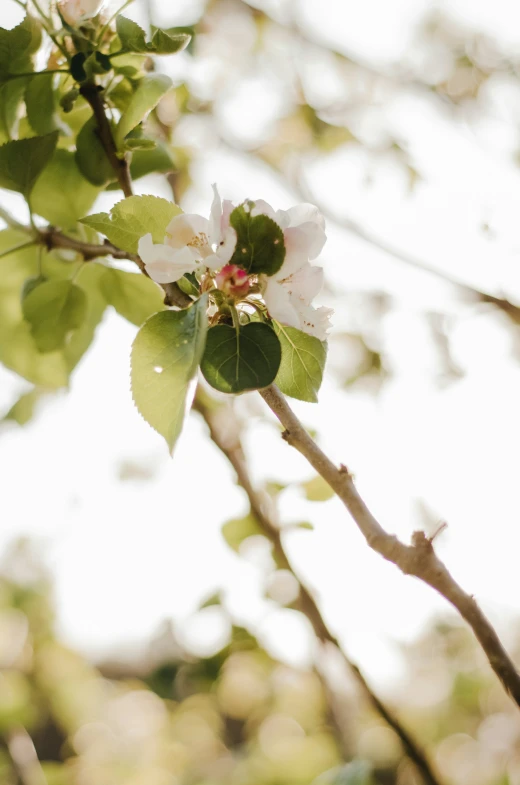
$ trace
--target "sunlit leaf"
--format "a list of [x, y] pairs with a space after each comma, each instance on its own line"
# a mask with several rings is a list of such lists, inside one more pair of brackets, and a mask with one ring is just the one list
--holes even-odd
[[155, 29], [151, 42], [147, 42], [144, 30], [138, 24], [120, 14], [116, 21], [116, 28], [123, 49], [129, 52], [166, 55], [175, 53], [185, 48], [190, 41], [191, 36], [185, 33], [172, 34], [166, 31], [159, 29]]
[[142, 122], [151, 110], [157, 105], [159, 101], [172, 86], [172, 81], [168, 76], [159, 74], [145, 77], [140, 81], [138, 86], [121, 117], [116, 129], [115, 138], [117, 146], [121, 146], [126, 135]]
[[28, 79], [25, 91], [25, 101], [28, 119], [31, 127], [36, 134], [45, 135], [59, 129], [59, 119], [56, 111], [57, 107], [57, 102], [53, 86], [54, 74], [49, 73]]
[[82, 219], [81, 223], [91, 227], [107, 237], [114, 245], [128, 252], [137, 253], [138, 240], [148, 233], [152, 234], [155, 243], [159, 243], [164, 241], [166, 227], [174, 216], [178, 215], [181, 211], [178, 206], [162, 198], [148, 195], [144, 196], [132, 196], [121, 201], [115, 205], [110, 214], [104, 213], [95, 214]]
[[108, 304], [112, 305], [118, 313], [129, 321], [138, 326], [142, 325], [150, 316], [165, 309], [163, 301], [164, 293], [155, 283], [145, 276], [139, 273], [132, 273], [114, 269], [106, 269], [101, 280], [101, 288]]
[[318, 400], [317, 394], [321, 385], [326, 360], [327, 344], [297, 329], [274, 322], [274, 328], [282, 346], [282, 358], [280, 366], [275, 382], [284, 394], [303, 401], [314, 402]]
[[263, 534], [263, 533], [256, 520], [252, 515], [248, 514], [242, 518], [234, 519], [230, 520], [223, 524], [221, 531], [224, 538], [229, 547], [238, 553], [241, 545], [247, 538]]
[[188, 391], [190, 384], [195, 377], [204, 348], [207, 329], [207, 294], [185, 310], [160, 312], [148, 319], [139, 331], [132, 346], [131, 373], [132, 395], [139, 412], [150, 425], [165, 438], [171, 452], [181, 431], [186, 411]]
[[70, 281], [46, 281], [33, 289], [24, 299], [22, 305], [23, 315], [30, 325], [32, 334], [40, 352], [51, 352], [64, 346], [67, 337], [70, 332], [80, 326], [86, 316], [87, 308], [87, 298], [84, 291]]
[[95, 118], [91, 116], [82, 127], [77, 137], [76, 144], [76, 153], [75, 155], [76, 163], [82, 175], [92, 184], [100, 187], [115, 179], [116, 177], [114, 170], [107, 156], [98, 134], [97, 125]]
[[315, 477], [308, 481], [300, 485], [304, 491], [306, 499], [310, 501], [322, 502], [331, 499], [334, 495], [334, 491], [324, 479], [320, 475], [316, 475]]
[[0, 187], [19, 192], [28, 197], [39, 175], [52, 157], [57, 144], [58, 132], [54, 132], [43, 136], [38, 136], [27, 139], [11, 141], [0, 147]]
[[22, 426], [26, 424], [32, 419], [37, 405], [40, 400], [47, 392], [39, 388], [35, 388], [20, 395], [19, 397], [3, 417], [0, 422], [14, 422]]
[[77, 222], [91, 207], [100, 191], [83, 177], [76, 164], [74, 153], [59, 149], [54, 152], [53, 158], [37, 180], [32, 193], [31, 202], [34, 211], [55, 226], [66, 229], [75, 227]]

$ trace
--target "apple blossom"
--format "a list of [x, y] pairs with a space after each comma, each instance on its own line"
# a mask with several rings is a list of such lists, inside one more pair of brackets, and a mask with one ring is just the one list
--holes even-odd
[[160, 284], [178, 281], [185, 273], [205, 268], [215, 271], [227, 264], [233, 255], [236, 243], [236, 232], [225, 219], [221, 201], [216, 186], [213, 186], [214, 196], [209, 220], [197, 214], [182, 214], [174, 217], [166, 228], [166, 236], [163, 244], [154, 244], [150, 233], [139, 240], [138, 253], [145, 264], [147, 272], [152, 279]]
[[57, 6], [63, 18], [69, 25], [74, 26], [82, 21], [93, 17], [98, 14], [106, 0], [59, 0]]
[[323, 286], [323, 269], [310, 264], [320, 253], [326, 240], [324, 217], [315, 206], [308, 204], [297, 205], [286, 211], [282, 210], [275, 211], [270, 205], [262, 200], [257, 200], [251, 214], [253, 215], [265, 214], [277, 223], [283, 230], [286, 254], [282, 267], [272, 277], [261, 276], [264, 299], [271, 317], [282, 323], [300, 330], [322, 341], [326, 339], [333, 310], [325, 307], [314, 308], [311, 303]]

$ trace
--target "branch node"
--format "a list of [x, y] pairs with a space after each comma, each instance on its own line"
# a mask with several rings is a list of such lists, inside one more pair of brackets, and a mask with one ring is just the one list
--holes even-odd
[[290, 443], [290, 433], [286, 428], [281, 434], [282, 439], [287, 442]]
[[426, 536], [425, 532], [421, 530], [413, 531], [412, 538], [412, 547], [423, 554], [433, 552], [433, 548], [431, 539]]

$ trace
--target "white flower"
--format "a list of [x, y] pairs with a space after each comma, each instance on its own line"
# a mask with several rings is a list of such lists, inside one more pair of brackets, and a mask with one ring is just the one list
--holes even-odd
[[277, 223], [283, 231], [286, 250], [284, 265], [288, 265], [288, 269], [296, 269], [308, 261], [316, 259], [321, 252], [326, 241], [325, 226], [325, 221], [318, 208], [313, 205], [306, 203], [294, 206], [288, 210], [274, 210], [269, 204], [262, 200], [257, 200], [253, 209], [251, 215], [265, 214]]
[[139, 255], [143, 261], [150, 277], [159, 284], [177, 281], [186, 273], [201, 268], [208, 268], [213, 271], [219, 269], [228, 263], [232, 256], [236, 245], [236, 231], [227, 224], [217, 188], [213, 185], [214, 197], [209, 220], [197, 214], [182, 214], [174, 217], [166, 229], [164, 244], [154, 244], [151, 235], [147, 235], [140, 239], [138, 247]]
[[322, 215], [315, 206], [308, 204], [298, 205], [286, 211], [280, 210], [276, 211], [264, 201], [257, 200], [251, 214], [254, 215], [265, 214], [277, 223], [283, 230], [286, 254], [283, 264], [279, 271], [272, 276], [262, 276], [264, 299], [271, 317], [283, 324], [296, 328], [322, 341], [326, 340], [333, 310], [325, 307], [314, 308], [311, 303], [323, 286], [323, 269], [308, 263], [319, 255], [326, 240], [325, 223]]
[[64, 19], [69, 25], [74, 26], [80, 22], [93, 17], [98, 14], [104, 4], [105, 0], [59, 0], [58, 7]]
[[154, 244], [152, 234], [147, 234], [138, 241], [138, 253], [145, 265], [146, 271], [152, 280], [159, 284], [174, 282], [182, 278], [184, 274], [194, 272], [199, 265], [199, 261], [195, 258], [191, 248], [185, 247], [177, 251], [168, 244]]

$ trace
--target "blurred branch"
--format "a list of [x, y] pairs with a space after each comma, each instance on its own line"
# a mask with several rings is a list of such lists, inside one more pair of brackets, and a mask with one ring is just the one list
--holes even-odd
[[345, 48], [339, 49], [307, 33], [302, 25], [296, 20], [289, 22], [284, 22], [277, 19], [247, 0], [238, 0], [238, 2], [250, 9], [255, 14], [284, 30], [292, 34], [295, 39], [305, 46], [314, 48], [325, 54], [331, 55], [344, 63], [352, 66], [360, 71], [365, 75], [392, 85], [401, 90], [410, 89], [420, 93], [440, 105], [453, 111], [458, 108], [447, 95], [441, 95], [432, 89], [432, 85], [411, 75], [409, 70], [396, 70], [395, 65], [380, 69], [366, 60], [362, 60], [359, 54]]
[[198, 391], [192, 408], [200, 413], [208, 426], [211, 439], [227, 459], [236, 472], [238, 483], [247, 494], [251, 511], [264, 534], [271, 542], [279, 564], [293, 575], [299, 585], [299, 608], [310, 622], [319, 641], [325, 644], [332, 644], [348, 667], [370, 703], [378, 713], [397, 734], [409, 758], [414, 762], [426, 785], [442, 785], [434, 772], [423, 751], [396, 717], [381, 701], [373, 691], [360, 670], [348, 657], [343, 650], [338, 640], [329, 629], [316, 602], [287, 555], [280, 530], [273, 519], [273, 502], [267, 494], [259, 492], [254, 488], [249, 473], [240, 435], [240, 425], [230, 406], [226, 404], [205, 403], [203, 394]]
[[461, 293], [468, 295], [478, 302], [491, 304], [504, 312], [514, 324], [520, 325], [520, 307], [503, 298], [492, 295], [469, 285], [445, 272], [388, 243], [353, 219], [346, 216], [338, 216], [334, 214], [326, 207], [318, 202], [308, 185], [303, 182], [303, 178], [301, 175], [296, 182], [292, 182], [293, 187], [303, 201], [309, 201], [316, 205], [326, 218], [338, 226], [400, 262], [416, 269], [434, 276], [459, 289]]
[[434, 552], [432, 541], [421, 531], [414, 532], [411, 545], [404, 544], [395, 536], [385, 531], [369, 510], [357, 491], [350, 473], [343, 464], [338, 469], [318, 446], [304, 428], [277, 387], [273, 385], [259, 392], [285, 429], [282, 435], [286, 442], [299, 451], [332, 488], [343, 502], [370, 547], [384, 558], [393, 563], [406, 575], [413, 575], [436, 590], [455, 607], [470, 626], [481, 645], [492, 668], [507, 692], [520, 708], [520, 675], [503, 646], [494, 628], [476, 603], [475, 599], [461, 588]]
[[[267, 160], [257, 151], [250, 151], [253, 156], [269, 167], [270, 171], [279, 177], [282, 185], [286, 187], [288, 183], [297, 197], [303, 201], [307, 201], [317, 206], [327, 220], [398, 261], [408, 266], [431, 275], [459, 289], [460, 293], [469, 297], [475, 302], [493, 305], [507, 315], [510, 320], [516, 325], [520, 325], [520, 305], [516, 305], [508, 300], [483, 291], [466, 283], [444, 271], [434, 267], [411, 254], [387, 242], [355, 220], [346, 215], [338, 216], [316, 198], [301, 174], [285, 179], [279, 169]], [[215, 129], [216, 134], [223, 145], [233, 152], [247, 155], [246, 151], [231, 140]]]

